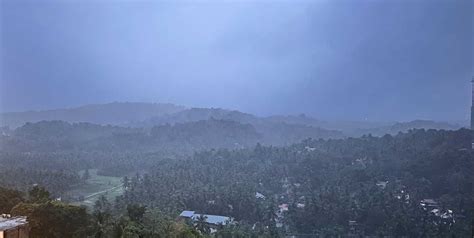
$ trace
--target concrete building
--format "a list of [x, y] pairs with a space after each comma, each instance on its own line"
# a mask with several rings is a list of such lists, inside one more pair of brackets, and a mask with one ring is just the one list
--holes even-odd
[[26, 217], [10, 217], [9, 215], [3, 214], [0, 218], [0, 238], [28, 238], [29, 236], [29, 229], [30, 231]]

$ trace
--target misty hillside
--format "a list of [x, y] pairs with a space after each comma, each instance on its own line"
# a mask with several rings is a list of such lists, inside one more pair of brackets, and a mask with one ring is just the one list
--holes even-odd
[[[20, 125], [20, 122], [34, 122], [42, 120], [60, 120], [72, 123], [79, 122], [107, 125], [129, 126], [133, 128], [146, 128], [145, 131], [157, 126], [173, 125], [174, 132], [179, 129], [183, 134], [190, 133], [194, 128], [191, 126], [185, 126], [201, 121], [214, 120], [215, 123], [220, 120], [237, 122], [235, 124], [250, 124], [259, 136], [259, 142], [266, 144], [279, 145], [292, 144], [308, 138], [340, 138], [344, 136], [340, 131], [323, 129], [319, 125], [311, 122], [316, 120], [309, 117], [302, 121], [288, 119], [282, 120], [276, 120], [279, 116], [264, 118], [241, 112], [234, 110], [230, 110], [215, 108], [195, 108], [187, 109], [169, 104], [122, 103], [111, 103], [102, 105], [86, 106], [74, 109], [66, 109], [50, 111], [17, 113], [3, 114], [6, 118], [10, 117], [11, 120], [19, 119], [14, 123], [9, 123], [5, 119], [5, 125], [14, 126]], [[203, 136], [221, 138], [225, 138], [217, 135], [212, 135], [207, 131], [202, 131]], [[256, 138], [239, 144], [246, 144], [257, 143]], [[17, 131], [22, 131], [32, 126], [26, 125]], [[243, 130], [240, 133], [244, 134], [248, 132], [246, 128], [239, 128]], [[82, 115], [82, 111], [90, 112], [90, 114]], [[40, 127], [44, 123], [40, 123], [34, 126]], [[1, 131], [6, 133], [9, 131], [5, 128]], [[35, 129], [42, 133], [41, 127]], [[61, 127], [53, 130], [60, 132]], [[290, 116], [282, 118], [293, 118]], [[220, 131], [216, 130], [214, 132], [218, 133]], [[208, 147], [212, 147], [212, 142]], [[135, 131], [131, 129], [127, 131]], [[76, 134], [73, 138], [77, 138]]]
[[304, 114], [299, 114], [301, 115], [277, 115], [266, 117], [265, 116], [265, 120], [276, 123], [283, 123], [281, 122], [292, 124], [308, 125], [309, 126], [321, 127], [328, 126], [328, 123], [324, 121], [313, 118]]
[[361, 136], [365, 134], [370, 134], [380, 136], [387, 134], [396, 134], [400, 132], [406, 132], [412, 129], [426, 129], [449, 130], [457, 130], [463, 127], [457, 123], [440, 122], [429, 120], [416, 120], [405, 122], [375, 122], [353, 121], [327, 121], [319, 120], [302, 114], [297, 116], [271, 116], [264, 119], [275, 122], [284, 122], [294, 124], [306, 125], [316, 127], [320, 127], [328, 129], [333, 129], [343, 131], [346, 136]]
[[0, 148], [4, 151], [35, 151], [44, 152], [85, 150], [92, 151], [158, 151], [165, 150], [183, 154], [197, 150], [217, 148], [240, 148], [244, 146], [252, 146], [258, 142], [261, 137], [253, 126], [232, 121], [218, 120], [208, 120], [203, 121], [157, 126], [148, 130], [115, 126], [105, 126], [87, 123], [70, 123], [62, 121], [43, 121], [35, 123], [28, 123], [12, 131], [7, 135], [2, 135], [0, 141]]
[[0, 126], [16, 127], [21, 126], [27, 122], [36, 122], [46, 120], [60, 120], [70, 122], [86, 122], [98, 124], [107, 124], [116, 125], [145, 120], [152, 117], [178, 112], [185, 109], [184, 107], [171, 104], [153, 103], [136, 103], [126, 102], [122, 103], [118, 102], [113, 103], [88, 105], [66, 109], [60, 109], [40, 111], [14, 112], [0, 114]]
[[[231, 151], [226, 150], [197, 153], [191, 159], [167, 161], [152, 169], [145, 175], [128, 183], [130, 187], [117, 201], [123, 204], [141, 204], [158, 207], [163, 210], [172, 207], [179, 207], [178, 211], [192, 209], [230, 216], [257, 228], [259, 223], [265, 223], [274, 203], [289, 208], [282, 214], [295, 234], [310, 234], [316, 232], [327, 235], [296, 236], [301, 237], [352, 237], [326, 232], [334, 227], [341, 229], [338, 234], [345, 234], [350, 229], [346, 224], [350, 218], [356, 220], [360, 229], [366, 234], [378, 234], [357, 237], [396, 237], [389, 234], [411, 234], [397, 237], [451, 237], [447, 234], [454, 231], [462, 237], [470, 233], [470, 217], [473, 203], [472, 196], [473, 163], [472, 152], [463, 149], [469, 146], [470, 130], [451, 131], [416, 130], [394, 136], [353, 138], [338, 140], [309, 140], [287, 147], [267, 147], [258, 145], [250, 149]], [[434, 198], [442, 204], [439, 209], [449, 209], [457, 215], [454, 224], [445, 218], [440, 218], [423, 209], [418, 202], [427, 197]], [[282, 235], [265, 237], [291, 237]], [[426, 230], [434, 233], [425, 236]], [[172, 197], [168, 194], [178, 194]]]
[[85, 122], [94, 124], [124, 126], [136, 128], [149, 128], [168, 124], [187, 123], [213, 119], [231, 121], [252, 125], [264, 139], [263, 143], [278, 145], [295, 143], [307, 138], [340, 138], [344, 136], [358, 136], [369, 134], [381, 136], [387, 134], [394, 134], [412, 129], [436, 129], [455, 130], [462, 127], [454, 124], [424, 120], [417, 120], [409, 122], [378, 122], [356, 121], [324, 121], [303, 114], [297, 115], [277, 115], [265, 117], [260, 117], [235, 110], [230, 110], [218, 108], [187, 108], [171, 104], [149, 103], [111, 103], [104, 104], [88, 105], [76, 108], [29, 112], [4, 113], [0, 115], [1, 119], [0, 133], [8, 133], [8, 127], [15, 128], [29, 122], [59, 120], [69, 122]]
[[[212, 118], [219, 119], [236, 121], [242, 123], [247, 123], [252, 124], [256, 128], [258, 132], [264, 135], [268, 135], [266, 142], [273, 141], [269, 144], [274, 144], [279, 145], [284, 144], [288, 141], [299, 141], [310, 137], [317, 138], [339, 138], [343, 136], [360, 136], [367, 134], [382, 136], [386, 134], [396, 134], [400, 132], [406, 132], [411, 129], [433, 129], [456, 130], [461, 128], [460, 125], [443, 122], [439, 122], [427, 120], [416, 120], [408, 122], [381, 122], [359, 121], [330, 121], [320, 120], [304, 114], [296, 115], [276, 115], [265, 117], [260, 117], [250, 114], [234, 110], [229, 110], [217, 108], [190, 108], [176, 113], [159, 116], [140, 122], [132, 123], [131, 126], [140, 127], [150, 127], [155, 125], [170, 124], [203, 120], [207, 120]], [[292, 138], [290, 140], [282, 138]]]
[[[110, 198], [101, 198], [95, 203], [94, 214], [100, 213], [100, 201], [111, 207], [108, 215], [123, 209], [133, 218], [132, 208], [143, 208], [150, 220], [159, 216], [165, 216], [168, 221], [176, 221], [176, 217], [184, 210], [193, 210], [233, 217], [238, 222], [233, 232], [262, 233], [268, 230], [263, 224], [271, 224], [266, 219], [273, 214], [280, 214], [284, 219], [278, 221], [286, 225], [292, 234], [322, 234], [326, 237], [351, 237], [342, 235], [351, 233], [351, 227], [346, 224], [354, 218], [361, 233], [371, 237], [380, 236], [389, 237], [393, 234], [408, 234], [399, 237], [468, 237], [471, 232], [473, 202], [472, 189], [473, 151], [469, 150], [471, 130], [462, 129], [457, 131], [433, 130], [418, 130], [380, 137], [369, 136], [331, 140], [307, 140], [288, 146], [281, 147], [256, 145], [241, 149], [226, 149], [199, 151], [183, 158], [171, 158], [160, 153], [146, 153], [142, 150], [103, 152], [84, 147], [84, 151], [25, 152], [34, 147], [26, 147], [16, 151], [0, 151], [0, 212], [26, 213], [22, 208], [33, 202], [34, 209], [43, 204], [50, 204], [44, 211], [50, 212], [52, 204], [59, 204], [48, 197], [42, 202], [30, 201], [21, 204], [22, 196], [13, 191], [1, 187], [23, 191], [30, 189], [32, 183], [37, 183], [69, 203], [84, 200], [83, 196], [70, 195], [79, 186], [95, 186], [91, 182], [98, 178], [93, 172], [94, 180], [88, 179], [82, 171], [97, 170], [102, 175], [115, 176], [123, 190]], [[154, 127], [149, 135], [142, 135], [149, 141], [159, 142], [176, 140], [180, 143], [166, 145], [183, 147], [182, 140], [195, 141], [206, 129], [208, 134], [231, 136], [235, 128], [244, 127], [252, 135], [252, 126], [230, 121], [212, 119], [210, 120]], [[36, 135], [46, 141], [53, 140], [56, 133], [62, 139], [72, 136], [83, 128], [91, 138], [96, 137], [87, 128], [106, 132], [120, 128], [58, 122], [41, 122], [18, 128], [6, 139], [20, 140]], [[425, 209], [420, 201], [432, 200], [435, 208]], [[279, 231], [273, 223], [277, 235], [264, 237], [287, 237], [283, 231]], [[136, 140], [131, 136], [123, 138], [123, 142]], [[87, 221], [88, 218], [72, 216], [74, 219]], [[46, 216], [31, 218], [35, 220], [46, 220]], [[90, 224], [97, 224], [95, 217], [91, 216]], [[70, 214], [59, 209], [58, 214]], [[74, 237], [70, 236], [48, 236], [53, 237]], [[105, 225], [115, 227], [115, 223]], [[440, 213], [432, 212], [436, 208]]]
[[29, 123], [1, 135], [0, 147], [6, 151], [63, 151], [74, 150], [121, 151], [125, 150], [130, 151], [142, 150], [151, 151], [167, 150], [182, 154], [197, 150], [217, 148], [241, 148], [251, 146], [260, 143], [270, 145], [283, 145], [297, 143], [308, 138], [322, 139], [333, 138], [342, 138], [343, 136], [341, 132], [301, 125], [293, 125], [284, 123], [260, 124], [258, 128], [251, 124], [228, 120], [211, 118], [207, 120], [203, 120], [160, 125], [149, 128], [136, 128], [94, 124], [90, 123], [72, 123], [61, 121], [42, 121], [34, 123]]
[[354, 131], [354, 135], [359, 136], [357, 135], [370, 134], [377, 136], [382, 136], [386, 134], [390, 134], [394, 135], [400, 132], [405, 132], [414, 129], [425, 129], [448, 130], [457, 130], [463, 127], [457, 124], [453, 124], [445, 122], [439, 122], [428, 120], [413, 120], [415, 121], [403, 122], [399, 122], [389, 126], [385, 126], [367, 129], [359, 129]]
[[396, 132], [401, 131], [412, 129], [422, 129], [453, 130], [457, 130], [461, 128], [461, 126], [459, 125], [452, 124], [445, 122], [439, 122], [428, 120], [415, 120], [413, 121], [401, 123], [397, 123], [391, 127], [392, 132]]
[[141, 122], [131, 124], [134, 126], [145, 127], [165, 124], [169, 124], [191, 122], [203, 120], [207, 120], [213, 118], [215, 119], [230, 120], [242, 123], [250, 123], [254, 124], [260, 119], [255, 116], [247, 113], [245, 113], [234, 110], [233, 111], [224, 109], [216, 108], [191, 108], [174, 113], [165, 115], [157, 116], [148, 119]]
[[284, 116], [258, 117], [254, 115], [233, 110], [234, 111], [216, 108], [191, 108], [172, 114], [165, 115], [151, 119], [134, 125], [145, 126], [190, 122], [194, 122], [202, 120], [210, 120], [214, 119], [223, 120], [228, 120], [251, 125], [263, 136], [262, 143], [273, 145], [282, 145], [295, 143], [308, 138], [341, 138], [344, 136], [342, 132], [335, 130], [329, 130], [320, 127], [321, 123], [316, 123], [317, 120], [309, 117], [293, 116]]
[[474, 117], [473, 24], [474, 0], [200, 0], [64, 0], [0, 0], [0, 227], [0, 238], [373, 238], [474, 238]]
[[151, 129], [150, 135], [153, 140], [160, 144], [175, 143], [176, 145], [184, 147], [188, 145], [200, 148], [210, 148], [211, 146], [214, 148], [239, 148], [252, 146], [261, 141], [261, 136], [251, 124], [242, 124], [236, 121], [217, 119], [211, 119], [209, 120], [202, 120], [194, 122], [182, 123], [177, 123], [173, 125], [166, 125], [156, 126]]

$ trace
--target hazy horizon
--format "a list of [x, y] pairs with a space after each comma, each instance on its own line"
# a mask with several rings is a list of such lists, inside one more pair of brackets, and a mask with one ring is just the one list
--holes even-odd
[[469, 82], [473, 74], [473, 4], [470, 0], [447, 1], [370, 1], [205, 1], [199, 2], [177, 1], [142, 1], [138, 2], [118, 1], [17, 1], [7, 0], [1, 2], [1, 51], [0, 108], [1, 112], [51, 109], [117, 101], [164, 102], [193, 107], [211, 107], [231, 109], [263, 116], [297, 114], [304, 113], [313, 117], [328, 120], [406, 121], [420, 119], [443, 121], [466, 121], [469, 117], [471, 90]]
[[370, 120], [342, 119], [329, 119], [322, 117], [317, 117], [313, 115], [302, 112], [301, 113], [287, 114], [257, 114], [244, 111], [240, 111], [232, 108], [214, 107], [197, 107], [167, 102], [149, 102], [127, 101], [112, 101], [110, 102], [96, 103], [86, 104], [74, 105], [63, 107], [53, 108], [35, 109], [20, 111], [8, 111], [6, 112], [0, 111], [0, 114], [4, 113], [6, 114], [13, 113], [36, 112], [40, 112], [60, 110], [66, 110], [84, 107], [99, 105], [104, 105], [118, 103], [132, 103], [155, 104], [169, 104], [177, 106], [181, 106], [186, 109], [201, 108], [205, 108], [220, 109], [232, 111], [238, 111], [242, 113], [249, 113], [258, 117], [263, 117], [261, 118], [276, 116], [301, 116], [303, 115], [307, 117], [323, 121], [334, 122], [359, 122], [376, 123], [380, 123], [388, 125], [392, 123], [401, 123], [417, 121], [426, 121], [445, 122], [450, 123], [454, 125], [465, 126], [469, 125], [469, 120], [435, 120], [427, 118], [416, 118], [405, 120], [378, 120], [380, 121]]
[[311, 237], [471, 237], [473, 232], [474, 202], [474, 0], [0, 0], [0, 215], [0, 236], [24, 238], [116, 238], [179, 238], [257, 237], [262, 238]]

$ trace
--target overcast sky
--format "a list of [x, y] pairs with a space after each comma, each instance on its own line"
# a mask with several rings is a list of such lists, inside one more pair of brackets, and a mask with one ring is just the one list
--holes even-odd
[[470, 78], [474, 75], [473, 66], [473, 0], [377, 0], [251, 1], [153, 1], [71, 0], [43, 1], [1, 0], [1, 54], [0, 111], [37, 110], [118, 101], [168, 102], [189, 106], [230, 108], [261, 115], [305, 113], [323, 119], [378, 120], [410, 120], [414, 119], [465, 120], [469, 118], [470, 96]]

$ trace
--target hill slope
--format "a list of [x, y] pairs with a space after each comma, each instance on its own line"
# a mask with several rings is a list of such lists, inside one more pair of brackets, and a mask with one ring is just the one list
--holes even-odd
[[221, 148], [238, 148], [255, 145], [260, 139], [261, 135], [257, 133], [254, 127], [248, 124], [242, 124], [234, 121], [218, 120], [211, 120], [157, 126], [149, 130], [138, 128], [128, 128], [116, 126], [106, 126], [88, 123], [70, 123], [62, 121], [43, 121], [35, 123], [28, 123], [12, 131], [7, 135], [0, 135], [0, 151], [26, 152], [49, 152], [72, 151], [168, 151], [184, 154], [204, 149]]
[[21, 126], [27, 122], [36, 122], [46, 120], [60, 120], [70, 122], [87, 122], [97, 124], [105, 124], [118, 125], [128, 123], [135, 121], [142, 121], [149, 118], [178, 112], [184, 110], [184, 107], [171, 104], [151, 103], [134, 103], [126, 102], [122, 103], [118, 102], [113, 102], [115, 103], [87, 105], [79, 107], [66, 109], [60, 109], [41, 111], [13, 112], [0, 114], [0, 126], [9, 126], [14, 128]]
[[445, 122], [439, 122], [428, 120], [413, 120], [415, 121], [403, 122], [398, 122], [392, 125], [373, 128], [367, 129], [358, 129], [353, 133], [357, 136], [365, 134], [371, 134], [377, 136], [382, 136], [386, 134], [390, 134], [392, 135], [396, 134], [400, 132], [406, 132], [413, 129], [425, 129], [448, 130], [457, 130], [463, 127], [462, 126]]

